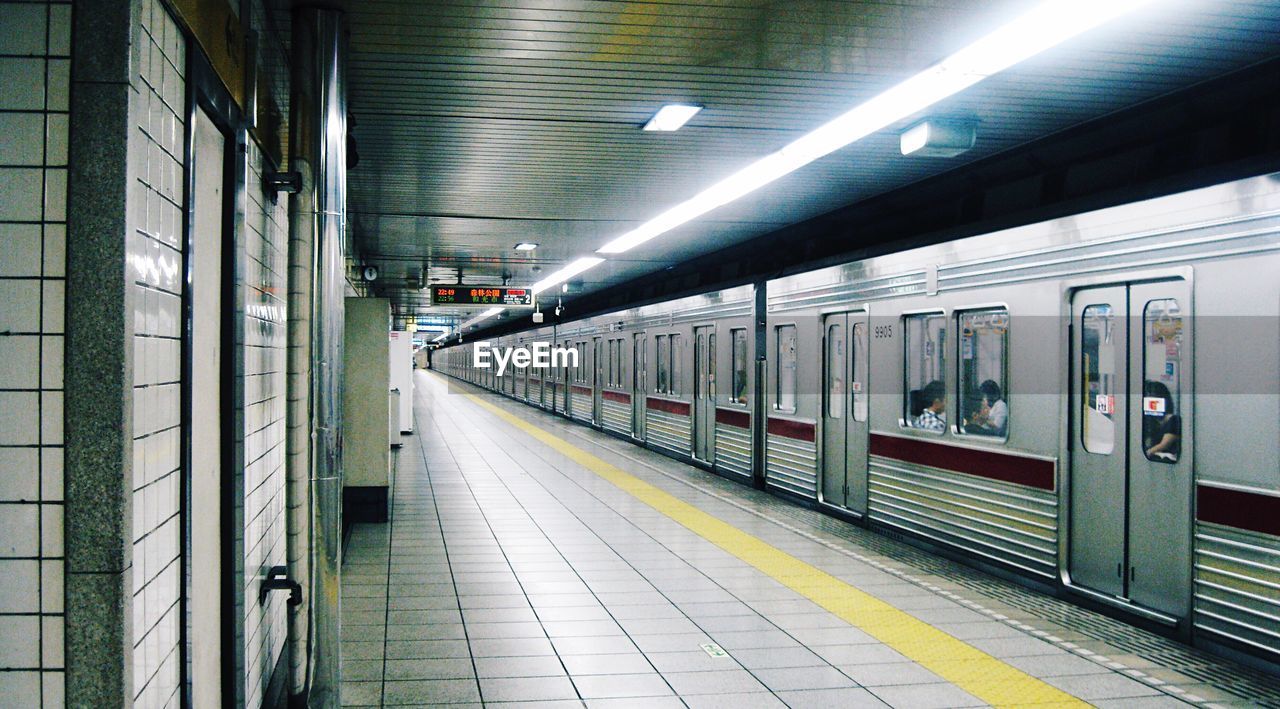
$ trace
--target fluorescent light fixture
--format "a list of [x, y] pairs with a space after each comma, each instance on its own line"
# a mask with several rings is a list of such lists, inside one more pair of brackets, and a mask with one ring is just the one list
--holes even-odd
[[532, 251], [538, 248], [539, 244], [530, 242], [522, 242], [515, 245], [514, 249], [517, 251]]
[[460, 332], [471, 326], [504, 312], [504, 307], [493, 307], [474, 317], [462, 323], [459, 327]]
[[432, 340], [434, 342], [438, 342], [450, 336], [450, 332], [446, 332], [439, 335]]
[[900, 135], [900, 150], [903, 155], [915, 155], [931, 157], [953, 157], [963, 153], [975, 146], [976, 138], [975, 124], [971, 121], [929, 119], [911, 126]]
[[1049, 0], [934, 65], [896, 85], [799, 138], [783, 148], [752, 163], [604, 245], [596, 253], [620, 254], [758, 189], [826, 155], [911, 116], [995, 74], [1081, 34], [1150, 3], [1155, 0]]
[[646, 131], [676, 131], [702, 109], [701, 105], [685, 104], [666, 104], [642, 127]]
[[604, 258], [594, 257], [582, 257], [572, 262], [533, 285], [531, 289], [535, 295], [551, 287], [561, 283], [603, 262]]

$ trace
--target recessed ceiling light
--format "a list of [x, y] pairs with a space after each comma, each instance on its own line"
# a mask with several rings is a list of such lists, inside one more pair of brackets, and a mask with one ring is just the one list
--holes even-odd
[[647, 131], [676, 131], [702, 109], [701, 105], [685, 104], [667, 104], [660, 109], [642, 128]]
[[522, 242], [515, 245], [515, 250], [520, 251], [530, 251], [534, 250], [540, 246], [536, 243], [528, 242]]

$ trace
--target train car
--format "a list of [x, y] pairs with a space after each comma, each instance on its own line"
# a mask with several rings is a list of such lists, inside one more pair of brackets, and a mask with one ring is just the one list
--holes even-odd
[[[1280, 644], [1280, 230], [1280, 176], [1274, 174], [778, 278], [767, 282], [597, 316], [532, 333], [581, 350], [580, 367], [542, 374], [552, 380], [552, 409], [577, 420], [866, 525], [900, 533], [922, 544], [1169, 628], [1185, 638], [1277, 661]], [[477, 381], [471, 364], [451, 357], [448, 373]], [[753, 455], [753, 441], [763, 439], [763, 455]]]
[[[589, 319], [596, 335], [595, 346], [602, 353], [597, 396], [602, 408], [601, 428], [639, 440], [654, 448], [726, 474], [750, 478], [752, 437], [750, 398], [753, 384], [749, 376], [753, 336], [752, 318], [753, 288], [745, 286], [612, 313]], [[720, 380], [718, 372], [728, 372], [727, 388]]]

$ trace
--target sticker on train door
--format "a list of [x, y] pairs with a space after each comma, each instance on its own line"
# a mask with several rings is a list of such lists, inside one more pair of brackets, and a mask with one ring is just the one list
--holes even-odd
[[1096, 399], [1096, 405], [1095, 407], [1098, 413], [1102, 414], [1111, 415], [1114, 410], [1114, 399], [1112, 395], [1098, 395]]
[[1144, 415], [1151, 416], [1164, 416], [1166, 409], [1165, 399], [1162, 397], [1143, 397], [1143, 407]]

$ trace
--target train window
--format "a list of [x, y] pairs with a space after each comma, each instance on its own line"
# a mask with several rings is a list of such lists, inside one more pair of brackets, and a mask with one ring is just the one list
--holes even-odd
[[716, 388], [716, 335], [712, 333], [708, 335], [708, 359], [707, 363], [708, 369], [708, 394], [714, 404], [717, 395]]
[[958, 398], [960, 433], [1005, 438], [1009, 424], [1007, 361], [1009, 330], [1009, 316], [1006, 308], [964, 311], [958, 314], [959, 350], [958, 368], [959, 372]]
[[730, 399], [730, 403], [741, 404], [746, 404], [747, 374], [747, 341], [745, 329], [732, 329], [730, 333], [731, 337], [732, 361], [733, 366]]
[[827, 327], [826, 343], [828, 360], [826, 364], [827, 394], [827, 417], [833, 419], [843, 418], [844, 400], [845, 352], [845, 341], [843, 324], [833, 323]]
[[775, 376], [777, 384], [776, 389], [775, 409], [786, 412], [792, 412], [796, 411], [797, 357], [796, 351], [797, 341], [796, 325], [783, 325], [776, 328], [776, 371]]
[[947, 424], [946, 403], [946, 317], [941, 313], [926, 313], [903, 316], [905, 365], [904, 370], [904, 420], [907, 426], [939, 433], [945, 432]]
[[1109, 304], [1096, 304], [1085, 307], [1081, 319], [1081, 350], [1082, 402], [1081, 429], [1082, 443], [1086, 451], [1098, 454], [1110, 454], [1114, 447], [1114, 423], [1117, 382], [1116, 369], [1117, 346], [1123, 350], [1125, 344], [1114, 341], [1118, 331], [1115, 313]]
[[670, 385], [668, 393], [674, 396], [681, 396], [683, 379], [682, 374], [682, 362], [683, 358], [681, 336], [678, 334], [673, 334], [669, 336], [670, 350], [669, 360], [671, 364], [671, 370]]
[[615, 341], [615, 359], [617, 363], [616, 368], [615, 387], [620, 388], [624, 388], [624, 373], [626, 369], [623, 357], [623, 340], [619, 339]]
[[867, 349], [867, 325], [863, 322], [854, 322], [853, 327], [853, 378], [850, 388], [852, 400], [852, 413], [855, 421], [866, 422], [868, 414], [868, 395], [867, 384], [868, 374]]
[[1179, 305], [1176, 299], [1151, 300], [1145, 305], [1143, 318], [1144, 336], [1142, 422], [1143, 451], [1148, 460], [1169, 464], [1176, 463], [1180, 458], [1182, 425], [1178, 410], [1183, 330], [1183, 322]]
[[633, 374], [636, 393], [641, 394], [647, 392], [647, 342], [645, 337], [642, 335], [636, 337], [633, 341], [634, 355], [633, 353], [635, 367]]
[[605, 370], [605, 386], [613, 386], [615, 374], [615, 360], [613, 343], [612, 339], [605, 342], [605, 357], [606, 361]]
[[615, 358], [617, 363], [616, 370], [615, 387], [622, 388], [625, 386], [624, 374], [626, 370], [625, 363], [623, 359], [624, 350], [623, 345], [623, 340], [619, 339], [615, 341]]
[[656, 335], [655, 339], [657, 355], [656, 360], [657, 371], [656, 380], [656, 387], [655, 391], [660, 394], [665, 394], [668, 390], [668, 365], [670, 354], [667, 335]]

